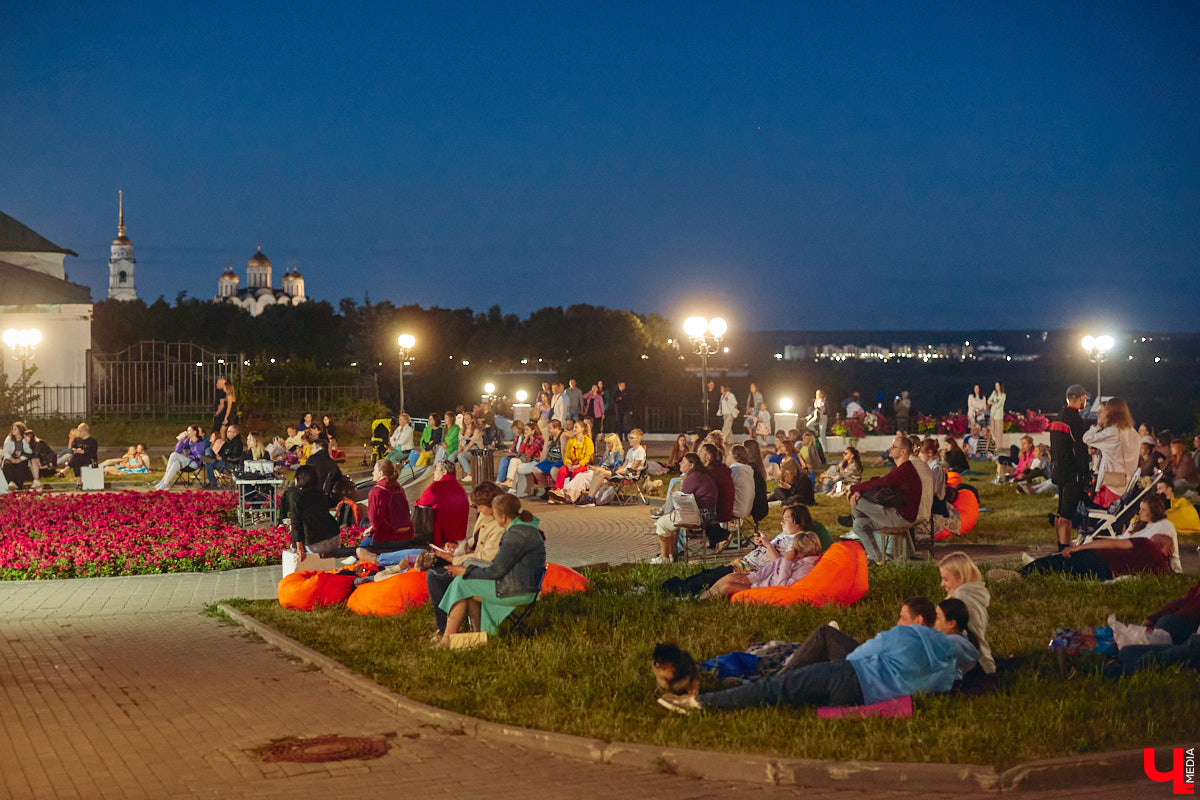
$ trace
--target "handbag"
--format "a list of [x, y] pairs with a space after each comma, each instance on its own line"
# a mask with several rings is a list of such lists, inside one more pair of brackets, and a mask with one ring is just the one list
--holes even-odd
[[685, 527], [692, 528], [700, 527], [702, 523], [700, 511], [693, 494], [677, 492], [673, 496], [673, 503], [674, 507], [669, 517], [670, 524], [677, 528]]
[[884, 508], [899, 508], [905, 505], [906, 500], [902, 493], [896, 488], [892, 486], [879, 486], [860, 493], [860, 499], [864, 499], [874, 503]]

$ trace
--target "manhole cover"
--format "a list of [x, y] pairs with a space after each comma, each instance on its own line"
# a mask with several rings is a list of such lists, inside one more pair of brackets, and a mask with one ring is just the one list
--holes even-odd
[[388, 742], [377, 739], [356, 737], [341, 737], [332, 736], [306, 739], [299, 739], [277, 742], [262, 748], [260, 754], [262, 761], [270, 762], [317, 763], [350, 760], [366, 760], [381, 757], [389, 750]]

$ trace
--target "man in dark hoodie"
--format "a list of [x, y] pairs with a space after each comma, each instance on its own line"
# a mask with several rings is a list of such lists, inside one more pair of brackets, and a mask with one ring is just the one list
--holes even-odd
[[1079, 384], [1073, 384], [1066, 389], [1066, 404], [1059, 413], [1059, 418], [1050, 424], [1051, 481], [1058, 487], [1059, 501], [1054, 524], [1060, 553], [1070, 544], [1073, 531], [1073, 521], [1079, 504], [1083, 497], [1083, 487], [1087, 479], [1090, 461], [1087, 447], [1082, 438], [1088, 428], [1080, 413], [1087, 400], [1087, 390]]

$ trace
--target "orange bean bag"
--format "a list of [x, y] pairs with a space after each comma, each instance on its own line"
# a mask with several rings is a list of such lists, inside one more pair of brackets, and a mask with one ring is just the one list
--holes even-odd
[[587, 578], [573, 569], [557, 564], [547, 562], [546, 571], [541, 586], [542, 594], [568, 594], [586, 591], [589, 587], [589, 582]]
[[975, 493], [971, 491], [960, 490], [952, 504], [960, 512], [961, 522], [960, 530], [962, 534], [968, 533], [974, 526], [978, 519], [980, 511], [979, 501]]
[[347, 606], [350, 610], [362, 615], [393, 616], [424, 604], [429, 601], [429, 594], [424, 571], [410, 570], [382, 581], [374, 581], [362, 584], [348, 597]]
[[960, 473], [953, 471], [946, 471], [946, 485], [952, 487], [958, 487], [962, 482], [962, 477]]
[[354, 589], [354, 576], [322, 571], [305, 570], [294, 572], [284, 577], [278, 584], [277, 594], [280, 605], [291, 610], [311, 611], [315, 607], [322, 607], [334, 605], [344, 602]]
[[837, 541], [828, 548], [808, 575], [790, 586], [749, 589], [734, 594], [731, 598], [732, 602], [786, 606], [802, 603], [818, 606], [829, 604], [850, 605], [862, 598], [868, 590], [867, 563], [864, 548], [855, 541]]

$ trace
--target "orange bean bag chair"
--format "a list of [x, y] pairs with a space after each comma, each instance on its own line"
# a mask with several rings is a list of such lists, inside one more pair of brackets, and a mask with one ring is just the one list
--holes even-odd
[[953, 471], [946, 471], [946, 485], [952, 487], [958, 487], [962, 482], [962, 477], [960, 473]]
[[350, 610], [362, 615], [389, 616], [397, 615], [422, 605], [429, 601], [429, 594], [424, 571], [410, 570], [382, 581], [367, 582], [357, 587], [349, 597], [346, 605]]
[[850, 605], [861, 599], [868, 590], [867, 561], [863, 547], [855, 541], [837, 541], [828, 548], [808, 575], [790, 586], [749, 589], [734, 594], [731, 598], [732, 602], [786, 606], [802, 603], [818, 606], [829, 604]]
[[354, 575], [340, 575], [333, 572], [305, 570], [294, 572], [284, 577], [279, 583], [277, 589], [278, 600], [282, 607], [294, 610], [310, 611], [315, 607], [324, 607], [339, 604], [345, 601], [354, 590]]
[[960, 490], [957, 495], [952, 505], [958, 510], [961, 518], [961, 525], [960, 530], [962, 534], [968, 533], [974, 526], [978, 520], [980, 509], [978, 498], [973, 491]]
[[573, 569], [557, 564], [547, 562], [546, 571], [541, 586], [542, 594], [568, 594], [586, 591], [589, 587], [589, 582], [587, 578]]

